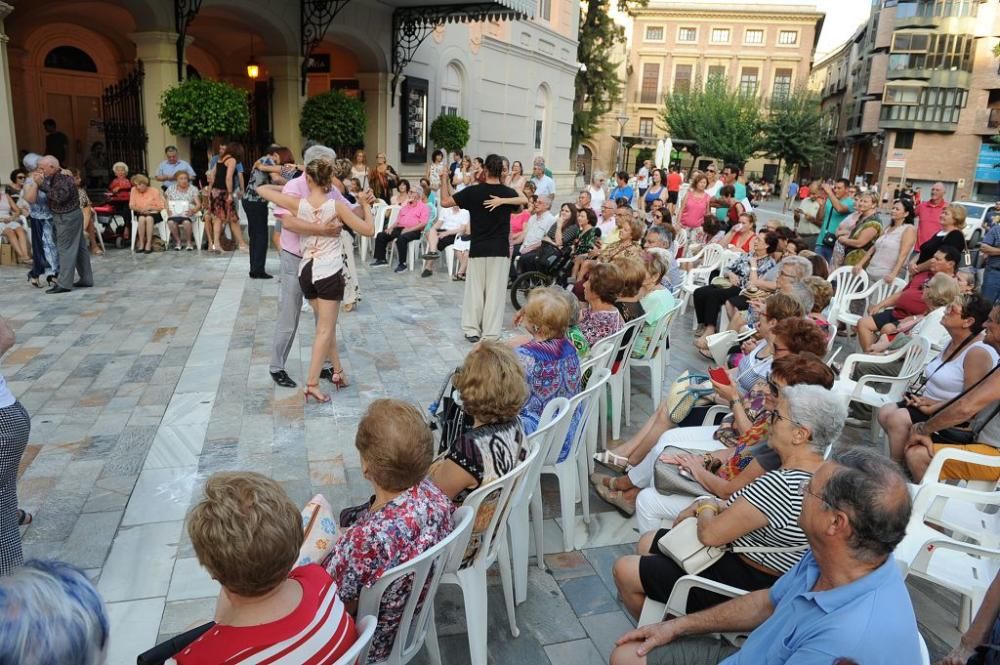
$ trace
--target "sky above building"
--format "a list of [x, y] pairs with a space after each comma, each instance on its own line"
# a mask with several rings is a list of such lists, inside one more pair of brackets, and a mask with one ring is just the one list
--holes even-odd
[[800, 1], [792, 0], [791, 4], [814, 5], [818, 11], [825, 13], [824, 25], [818, 43], [814, 61], [818, 61], [844, 43], [869, 16], [871, 4], [870, 0], [830, 0]]

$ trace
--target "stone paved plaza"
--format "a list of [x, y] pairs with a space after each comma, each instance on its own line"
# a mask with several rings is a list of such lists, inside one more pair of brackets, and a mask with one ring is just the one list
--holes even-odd
[[[275, 387], [267, 373], [277, 304], [278, 280], [249, 280], [247, 254], [158, 253], [149, 256], [114, 250], [94, 260], [96, 287], [52, 296], [27, 285], [22, 268], [0, 268], [0, 312], [16, 330], [18, 342], [0, 367], [12, 390], [32, 415], [32, 432], [19, 483], [20, 504], [36, 518], [24, 532], [25, 556], [63, 559], [88, 571], [107, 603], [113, 625], [109, 664], [125, 665], [159, 640], [211, 619], [218, 589], [197, 563], [183, 527], [184, 514], [206, 476], [221, 470], [254, 470], [276, 478], [299, 505], [321, 491], [335, 508], [358, 503], [370, 495], [352, 439], [365, 404], [381, 396], [401, 397], [425, 405], [434, 398], [447, 372], [460, 363], [468, 349], [459, 325], [462, 286], [440, 272], [429, 278], [361, 268], [363, 302], [356, 312], [340, 315], [340, 349], [351, 385], [326, 404], [304, 404], [300, 390]], [[632, 551], [639, 535], [632, 524], [591, 494], [594, 518], [588, 526], [577, 516], [577, 552], [563, 553], [556, 486], [543, 480], [546, 510], [545, 551], [551, 575], [531, 566], [528, 601], [517, 608], [521, 638], [511, 638], [499, 587], [490, 589], [490, 659], [494, 664], [606, 664], [614, 639], [632, 625], [615, 595], [610, 566], [618, 555]], [[928, 585], [911, 586], [925, 636], [933, 653], [941, 654], [955, 639], [957, 600]], [[456, 665], [468, 662], [464, 615], [458, 587], [442, 587], [436, 603], [443, 662]], [[305, 312], [287, 370], [300, 383], [310, 356], [312, 316]], [[690, 318], [676, 322], [669, 378], [696, 362], [684, 345]], [[634, 391], [632, 429], [650, 412], [648, 375], [640, 371]], [[277, 260], [271, 253], [268, 271], [277, 273]]]

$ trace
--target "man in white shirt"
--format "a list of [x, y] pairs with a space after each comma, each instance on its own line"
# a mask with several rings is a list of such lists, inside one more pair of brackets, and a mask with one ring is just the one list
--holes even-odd
[[469, 233], [470, 213], [456, 205], [452, 207], [441, 209], [438, 219], [428, 232], [427, 241], [428, 252], [422, 256], [424, 263], [421, 277], [429, 277], [433, 272], [433, 265], [440, 256], [440, 252], [452, 245], [459, 235]]
[[601, 232], [600, 237], [606, 239], [616, 228], [616, 205], [611, 200], [606, 200], [603, 204], [598, 216], [598, 221], [597, 226]]
[[531, 182], [536, 186], [536, 194], [540, 197], [547, 198], [550, 206], [553, 202], [556, 191], [554, 181], [551, 177], [545, 174], [545, 163], [543, 158], [539, 157], [534, 159]]
[[652, 167], [652, 160], [645, 160], [642, 167], [639, 170], [636, 177], [638, 193], [640, 199], [643, 197], [649, 185], [649, 178], [650, 170]]
[[533, 253], [541, 247], [543, 238], [556, 221], [556, 217], [551, 213], [549, 201], [543, 197], [535, 195], [531, 197], [532, 203], [532, 215], [525, 224], [522, 242], [514, 248], [514, 260], [511, 265], [511, 276], [512, 280], [518, 273], [517, 266], [521, 257]]

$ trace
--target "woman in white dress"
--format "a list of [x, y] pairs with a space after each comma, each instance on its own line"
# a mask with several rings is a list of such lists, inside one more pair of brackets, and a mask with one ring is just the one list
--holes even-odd
[[[302, 258], [299, 267], [299, 282], [304, 296], [317, 315], [316, 332], [304, 395], [307, 402], [311, 396], [319, 402], [328, 402], [331, 397], [319, 390], [319, 379], [324, 361], [329, 358], [332, 363], [333, 375], [331, 381], [339, 389], [348, 385], [338, 354], [335, 331], [340, 302], [344, 298], [345, 284], [343, 250], [341, 236], [303, 236], [301, 240]], [[299, 221], [321, 225], [343, 222], [356, 232], [368, 236], [374, 236], [374, 227], [371, 210], [367, 197], [359, 197], [365, 219], [357, 217], [346, 202], [330, 199], [334, 166], [326, 160], [316, 159], [306, 165], [305, 173], [309, 187], [309, 197], [302, 199], [282, 193], [277, 186], [262, 186], [257, 191], [263, 198], [289, 211], [296, 211], [295, 216]]]

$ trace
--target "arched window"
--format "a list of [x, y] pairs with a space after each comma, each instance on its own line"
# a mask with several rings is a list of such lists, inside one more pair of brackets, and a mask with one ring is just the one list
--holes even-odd
[[97, 73], [97, 68], [95, 63], [89, 55], [83, 51], [73, 46], [62, 46], [52, 49], [46, 56], [44, 62], [44, 68], [58, 69], [83, 72]]
[[201, 80], [201, 76], [199, 71], [190, 63], [186, 65], [186, 79], [191, 80]]
[[543, 85], [537, 89], [536, 97], [534, 119], [534, 141], [533, 146], [535, 150], [540, 151], [544, 154], [546, 115], [546, 111], [549, 105], [549, 96], [547, 87]]
[[462, 73], [456, 64], [452, 63], [446, 67], [444, 80], [441, 87], [441, 115], [461, 115], [462, 78]]

